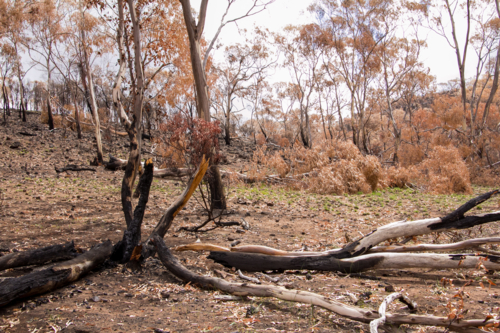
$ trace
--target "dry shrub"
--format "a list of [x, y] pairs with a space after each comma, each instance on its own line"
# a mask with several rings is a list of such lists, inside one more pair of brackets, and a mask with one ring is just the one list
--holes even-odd
[[457, 148], [450, 146], [435, 146], [426, 159], [416, 167], [418, 171], [414, 173], [414, 178], [417, 184], [424, 187], [428, 193], [439, 194], [464, 193], [468, 194], [472, 193], [472, 190], [469, 171]]
[[248, 171], [248, 177], [256, 181], [263, 181], [267, 174], [267, 169], [263, 166], [267, 163], [267, 158], [264, 147], [259, 147], [254, 153], [251, 164]]
[[417, 164], [423, 161], [425, 157], [424, 151], [421, 146], [403, 143], [400, 147], [398, 151], [399, 162], [402, 167], [406, 167]]
[[488, 166], [484, 167], [478, 166], [477, 165], [471, 168], [470, 167], [471, 179], [472, 183], [483, 186], [488, 186], [497, 187], [500, 182], [500, 170], [493, 168], [489, 168]]
[[393, 187], [404, 188], [408, 187], [412, 185], [411, 179], [415, 172], [415, 168], [411, 167], [409, 168], [401, 167], [397, 167], [391, 166], [385, 173], [386, 177], [384, 181], [388, 187]]
[[[46, 103], [43, 103], [42, 106], [42, 111], [40, 117], [40, 122], [43, 124], [48, 124], [49, 120], [48, 110], [47, 107]], [[54, 127], [58, 127], [60, 128], [62, 124], [62, 119], [61, 115], [53, 114], [52, 115], [53, 117]]]
[[360, 192], [367, 193], [377, 189], [383, 176], [383, 170], [377, 158], [373, 156], [363, 156], [355, 145], [350, 142], [338, 142], [333, 144], [329, 142], [317, 146], [310, 150], [299, 145], [279, 152], [268, 153], [262, 148], [258, 149], [254, 154], [252, 167], [249, 176], [257, 180], [261, 180], [271, 173], [278, 173], [280, 177], [292, 176], [298, 182], [292, 182], [290, 186], [295, 187], [305, 188], [314, 193], [333, 194], [356, 193]]

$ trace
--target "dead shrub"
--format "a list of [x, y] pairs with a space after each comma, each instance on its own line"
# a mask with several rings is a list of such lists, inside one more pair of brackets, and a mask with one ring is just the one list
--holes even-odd
[[397, 167], [391, 166], [385, 173], [386, 177], [384, 180], [386, 186], [391, 187], [405, 188], [412, 185], [411, 181], [411, 177], [415, 172], [414, 168]]
[[457, 148], [450, 146], [436, 146], [430, 153], [428, 158], [417, 166], [418, 172], [416, 175], [417, 182], [425, 187], [427, 192], [435, 194], [441, 194], [462, 193], [471, 194], [472, 190], [469, 171]]
[[312, 150], [299, 145], [292, 148], [287, 148], [279, 152], [266, 152], [264, 148], [258, 149], [254, 154], [252, 167], [249, 176], [257, 180], [261, 180], [271, 173], [276, 173], [282, 178], [289, 176], [298, 181], [290, 183], [291, 187], [305, 189], [315, 193], [332, 194], [356, 193], [361, 192], [366, 193], [376, 190], [380, 185], [380, 181], [383, 177], [383, 170], [376, 156], [363, 156], [355, 145], [350, 142], [339, 142], [333, 143], [327, 142], [322, 145], [317, 145]]

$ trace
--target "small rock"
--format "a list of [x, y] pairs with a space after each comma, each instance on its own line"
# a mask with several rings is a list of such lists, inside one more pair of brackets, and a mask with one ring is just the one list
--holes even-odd
[[227, 241], [235, 241], [235, 238], [231, 237], [226, 238], [229, 240]]
[[250, 212], [246, 212], [245, 215], [245, 217], [251, 216]]
[[101, 300], [102, 299], [98, 296], [95, 296], [90, 299], [94, 302], [100, 302]]
[[170, 293], [166, 291], [161, 291], [160, 295], [161, 295], [162, 298], [168, 299], [170, 297]]
[[312, 275], [308, 272], [306, 275], [306, 279], [308, 280], [312, 280]]
[[237, 233], [245, 233], [245, 231], [241, 229], [237, 229], [236, 232]]
[[11, 149], [17, 149], [21, 147], [21, 143], [16, 141], [17, 142], [13, 142], [10, 146]]
[[130, 298], [134, 297], [134, 295], [129, 293], [127, 293], [123, 296]]
[[388, 292], [393, 292], [395, 291], [394, 286], [390, 285], [386, 286], [385, 287], [385, 291]]
[[229, 245], [232, 247], [233, 247], [241, 243], [241, 241], [240, 240], [236, 240]]

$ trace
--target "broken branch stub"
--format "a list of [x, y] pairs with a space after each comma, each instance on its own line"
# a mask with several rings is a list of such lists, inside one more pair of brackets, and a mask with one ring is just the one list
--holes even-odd
[[151, 242], [154, 235], [159, 235], [162, 239], [170, 227], [175, 217], [184, 207], [202, 180], [209, 166], [209, 161], [203, 156], [200, 164], [193, 178], [188, 183], [185, 190], [183, 192], [170, 206], [166, 211], [148, 238], [146, 242], [144, 242], [142, 250], [142, 259], [145, 259], [154, 254], [155, 249]]

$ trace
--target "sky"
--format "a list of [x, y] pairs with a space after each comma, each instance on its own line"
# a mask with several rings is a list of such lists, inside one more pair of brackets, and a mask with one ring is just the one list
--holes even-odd
[[[244, 28], [251, 30], [255, 25], [265, 27], [272, 31], [279, 31], [286, 26], [291, 24], [295, 25], [313, 22], [314, 18], [307, 12], [307, 8], [314, 0], [276, 0], [273, 4], [269, 5], [266, 10], [252, 17], [241, 19], [238, 23], [238, 28]], [[438, 83], [444, 83], [458, 77], [458, 67], [455, 54], [453, 50], [447, 43], [445, 39], [431, 31], [421, 29], [422, 37], [427, 40], [428, 47], [422, 51], [421, 58], [424, 64], [430, 68], [431, 74], [435, 76]], [[205, 39], [209, 41], [213, 38], [220, 24], [221, 18], [226, 8], [227, 4], [227, 0], [211, 0], [208, 4], [206, 24], [204, 35]], [[218, 38], [218, 42], [228, 45], [239, 42], [242, 39], [235, 24], [225, 26]], [[227, 18], [233, 18], [238, 16], [247, 9], [251, 1], [247, 0], [239, 0], [233, 6], [228, 14]], [[192, 7], [199, 11], [199, 8], [201, 0], [191, 0]], [[473, 75], [473, 68], [469, 65], [466, 69], [466, 77]], [[222, 50], [214, 50], [212, 54], [216, 60], [220, 55]], [[469, 50], [469, 62], [474, 63], [474, 54]], [[463, 25], [458, 19], [457, 24], [459, 35]]]

